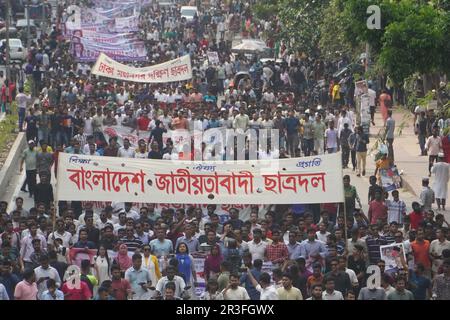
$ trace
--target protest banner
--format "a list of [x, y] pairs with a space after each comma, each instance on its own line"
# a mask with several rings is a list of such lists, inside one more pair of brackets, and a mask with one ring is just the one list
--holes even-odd
[[402, 179], [400, 175], [396, 166], [392, 166], [391, 168], [387, 169], [379, 169], [381, 180], [381, 185], [386, 192], [390, 192], [394, 190], [398, 189], [402, 187]]
[[78, 265], [76, 266], [81, 267], [81, 262], [84, 260], [89, 260], [93, 265], [94, 261], [94, 257], [95, 257], [97, 253], [96, 249], [75, 248], [70, 248], [69, 251], [69, 258], [71, 262], [71, 264]]
[[340, 154], [334, 154], [296, 159], [282, 159], [243, 161], [179, 161], [138, 159], [76, 155], [61, 153], [58, 164], [57, 199], [69, 201], [105, 201], [136, 202], [232, 204], [238, 203], [247, 204], [273, 204], [322, 203], [324, 198], [329, 202], [341, 202], [343, 198], [342, 171], [340, 163]]
[[204, 271], [204, 264], [206, 259], [207, 258], [199, 256], [195, 256], [197, 257], [193, 257], [194, 268], [196, 273], [197, 282], [197, 286], [195, 286], [195, 294], [198, 298], [199, 297], [204, 293], [206, 286], [206, 281]]
[[403, 243], [392, 243], [394, 244], [380, 246], [380, 251], [381, 259], [385, 261], [385, 271], [393, 270], [398, 269], [403, 269], [403, 267], [406, 263], [406, 256], [404, 251], [404, 247]]
[[98, 45], [105, 44], [125, 44], [130, 42], [132, 43], [140, 41], [136, 35], [136, 34], [130, 32], [124, 33], [111, 34], [107, 33], [101, 33], [89, 30], [83, 29], [77, 30], [72, 30], [71, 39], [73, 37], [77, 37], [85, 39]]
[[93, 74], [119, 80], [146, 83], [163, 83], [181, 81], [187, 80], [192, 78], [192, 72], [190, 56], [186, 55], [176, 59], [157, 65], [140, 68], [131, 67], [120, 63], [102, 53], [99, 56], [91, 72]]
[[147, 51], [144, 42], [137, 40], [133, 41], [133, 40], [122, 43], [102, 43], [96, 42], [87, 38], [72, 36], [72, 55], [79, 61], [89, 62], [90, 61], [96, 61], [102, 52], [103, 53], [121, 61], [145, 61], [147, 58]]
[[217, 52], [215, 51], [208, 51], [207, 54], [209, 63], [214, 64], [219, 64], [220, 60], [219, 62], [219, 57]]

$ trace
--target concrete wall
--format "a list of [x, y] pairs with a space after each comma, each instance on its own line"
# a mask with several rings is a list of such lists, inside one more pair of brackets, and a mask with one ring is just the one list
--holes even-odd
[[13, 176], [18, 173], [20, 163], [20, 159], [22, 152], [26, 147], [27, 145], [25, 133], [21, 132], [17, 137], [2, 168], [0, 171], [0, 199], [5, 201], [9, 201], [11, 199], [5, 199], [6, 194], [6, 190]]

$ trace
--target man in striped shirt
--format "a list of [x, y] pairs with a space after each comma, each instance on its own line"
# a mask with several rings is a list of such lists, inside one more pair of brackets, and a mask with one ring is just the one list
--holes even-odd
[[380, 236], [379, 233], [378, 226], [376, 225], [372, 225], [370, 229], [372, 234], [367, 237], [366, 242], [368, 250], [369, 260], [370, 264], [377, 264], [381, 258], [380, 253], [380, 246], [382, 245], [386, 245], [387, 243], [385, 238]]
[[403, 224], [403, 219], [406, 214], [406, 205], [404, 201], [399, 199], [399, 194], [398, 190], [393, 190], [392, 193], [393, 200], [386, 200], [386, 204], [388, 208], [388, 223], [390, 224], [395, 221], [399, 224]]
[[125, 237], [121, 239], [121, 242], [127, 245], [128, 249], [128, 251], [134, 252], [139, 248], [142, 246], [142, 242], [139, 238], [134, 235], [134, 228], [130, 226], [127, 226], [126, 231], [126, 235]]

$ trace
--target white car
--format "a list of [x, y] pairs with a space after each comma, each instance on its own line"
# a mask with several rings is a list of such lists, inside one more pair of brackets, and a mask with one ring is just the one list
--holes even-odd
[[[15, 38], [11, 38], [10, 40], [9, 38], [10, 55], [10, 59], [13, 60], [18, 60], [23, 61], [21, 60], [26, 60], [27, 56], [26, 48], [23, 47], [22, 42], [20, 39]], [[0, 41], [0, 46], [3, 46], [6, 40], [7, 39], [4, 39]]]
[[181, 16], [181, 18], [185, 18], [187, 22], [188, 21], [192, 21], [197, 14], [198, 17], [198, 10], [196, 6], [182, 6], [180, 10]]

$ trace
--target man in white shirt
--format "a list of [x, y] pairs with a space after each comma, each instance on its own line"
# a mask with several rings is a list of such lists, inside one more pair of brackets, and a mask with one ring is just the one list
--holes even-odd
[[135, 154], [135, 152], [134, 148], [131, 148], [129, 139], [125, 138], [123, 141], [123, 147], [121, 147], [118, 151], [118, 157], [125, 158], [134, 158]]
[[40, 266], [34, 269], [35, 274], [38, 288], [38, 299], [42, 300], [41, 299], [43, 292], [47, 290], [47, 280], [52, 279], [56, 282], [56, 286], [59, 287], [61, 286], [61, 280], [57, 270], [49, 265], [49, 260], [47, 255], [43, 254], [40, 258]]
[[53, 245], [55, 239], [56, 239], [60, 238], [64, 247], [69, 247], [72, 236], [71, 233], [65, 230], [65, 224], [63, 219], [59, 218], [56, 222], [56, 230], [48, 235], [48, 243], [49, 245]]
[[335, 281], [333, 278], [329, 277], [326, 280], [326, 285], [325, 283], [326, 290], [323, 292], [322, 297], [323, 300], [344, 300], [343, 296], [341, 292], [334, 289], [335, 287]]
[[342, 109], [341, 114], [341, 115], [338, 120], [338, 138], [340, 138], [340, 133], [344, 128], [344, 124], [347, 123], [349, 128], [353, 133], [353, 124], [352, 120], [348, 116], [346, 111]]
[[132, 202], [125, 202], [124, 209], [120, 212], [125, 212], [126, 216], [126, 218], [131, 218], [136, 221], [137, 220], [141, 217], [140, 216], [138, 212], [132, 209]]
[[326, 244], [327, 242], [327, 238], [330, 233], [330, 232], [327, 231], [326, 226], [324, 223], [320, 223], [319, 226], [319, 231], [316, 232], [317, 239], [320, 241], [321, 241]]
[[249, 251], [252, 256], [252, 261], [259, 259], [264, 260], [267, 244], [266, 242], [262, 241], [262, 233], [261, 229], [254, 229], [253, 232], [253, 240], [248, 242], [248, 247]]
[[26, 113], [27, 104], [31, 102], [31, 96], [29, 95], [24, 94], [24, 90], [23, 88], [19, 88], [19, 92], [16, 96], [16, 100], [18, 109], [19, 119], [19, 130], [23, 132], [23, 123], [25, 119]]
[[184, 290], [186, 286], [185, 282], [182, 277], [176, 275], [176, 271], [174, 267], [172, 266], [168, 266], [166, 270], [167, 274], [167, 276], [162, 277], [158, 282], [156, 286], [157, 294], [160, 295], [164, 296], [166, 284], [169, 282], [173, 282], [175, 285], [175, 295], [176, 297], [180, 297]]
[[265, 272], [260, 275], [259, 282], [255, 279], [252, 273], [248, 268], [247, 273], [247, 274], [252, 284], [260, 294], [260, 300], [279, 300], [278, 297], [277, 289], [272, 285], [271, 284], [271, 278], [269, 274]]
[[236, 274], [231, 274], [229, 279], [230, 279], [228, 286], [222, 291], [222, 294], [224, 298], [224, 300], [250, 300], [250, 298], [247, 291], [244, 287], [239, 286], [239, 276]]

